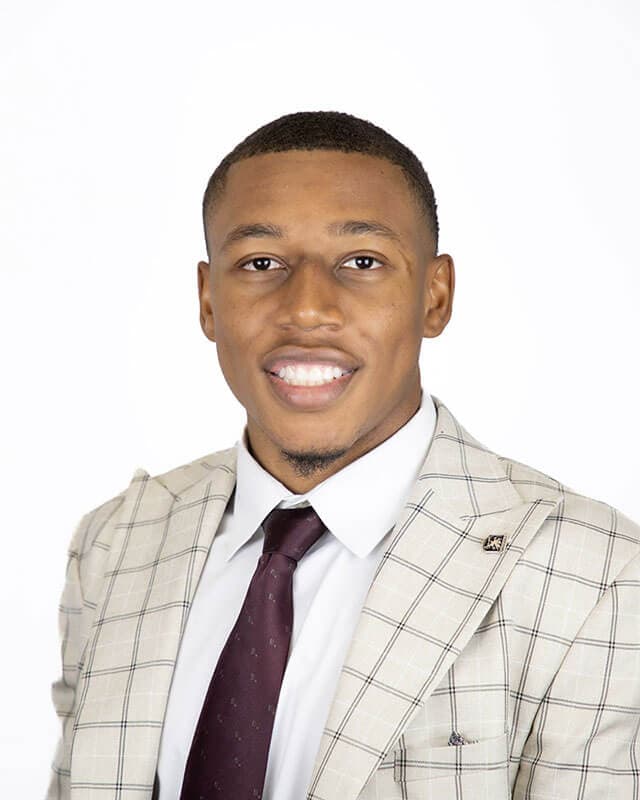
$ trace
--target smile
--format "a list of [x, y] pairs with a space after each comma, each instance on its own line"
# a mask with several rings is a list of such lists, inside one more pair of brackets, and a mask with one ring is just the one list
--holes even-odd
[[289, 385], [304, 386], [311, 386], [324, 385], [340, 378], [347, 374], [353, 372], [353, 370], [346, 370], [336, 366], [305, 364], [282, 366], [277, 373], [271, 372]]
[[278, 399], [290, 408], [309, 410], [319, 410], [334, 403], [346, 390], [353, 378], [357, 370], [344, 370], [336, 366], [318, 365], [288, 366], [280, 368], [277, 374], [269, 371], [266, 372], [271, 387]]

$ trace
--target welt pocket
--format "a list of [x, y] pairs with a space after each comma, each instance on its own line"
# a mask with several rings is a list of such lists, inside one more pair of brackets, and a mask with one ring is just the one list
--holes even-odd
[[427, 780], [474, 772], [488, 772], [506, 770], [508, 766], [508, 733], [499, 736], [463, 745], [450, 745], [434, 747], [411, 746], [394, 750], [393, 756], [394, 778], [396, 782], [406, 782], [416, 780]]

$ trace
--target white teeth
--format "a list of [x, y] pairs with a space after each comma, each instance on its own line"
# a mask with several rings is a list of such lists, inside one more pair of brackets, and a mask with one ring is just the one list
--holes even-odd
[[310, 366], [302, 365], [288, 366], [280, 368], [277, 375], [286, 382], [292, 385], [303, 385], [307, 386], [318, 385], [322, 385], [340, 377], [348, 371], [335, 366], [324, 366], [316, 365]]

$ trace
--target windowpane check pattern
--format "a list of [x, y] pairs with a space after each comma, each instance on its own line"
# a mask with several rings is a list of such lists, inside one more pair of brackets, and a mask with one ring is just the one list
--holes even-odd
[[[640, 527], [611, 505], [583, 495], [538, 470], [497, 454], [470, 434], [441, 400], [432, 396], [438, 413], [432, 442], [371, 583], [329, 709], [305, 800], [388, 800], [440, 796], [461, 800], [640, 799]], [[234, 448], [213, 453], [158, 476], [139, 469], [123, 493], [85, 515], [73, 536], [60, 611], [63, 672], [53, 686], [53, 700], [64, 729], [53, 763], [48, 800], [151, 800], [164, 715], [181, 636], [210, 547], [235, 486]], [[604, 403], [602, 427], [618, 429], [616, 405]], [[485, 550], [485, 540], [504, 536], [500, 550]], [[457, 746], [447, 744], [455, 731], [468, 743]]]

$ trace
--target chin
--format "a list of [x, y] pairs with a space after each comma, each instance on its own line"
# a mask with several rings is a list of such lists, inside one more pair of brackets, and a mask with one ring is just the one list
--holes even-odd
[[331, 436], [324, 432], [310, 433], [307, 426], [303, 423], [284, 426], [277, 426], [273, 432], [268, 434], [272, 442], [283, 452], [306, 454], [314, 453], [319, 454], [339, 452], [344, 454], [351, 446], [349, 437], [334, 431]]

